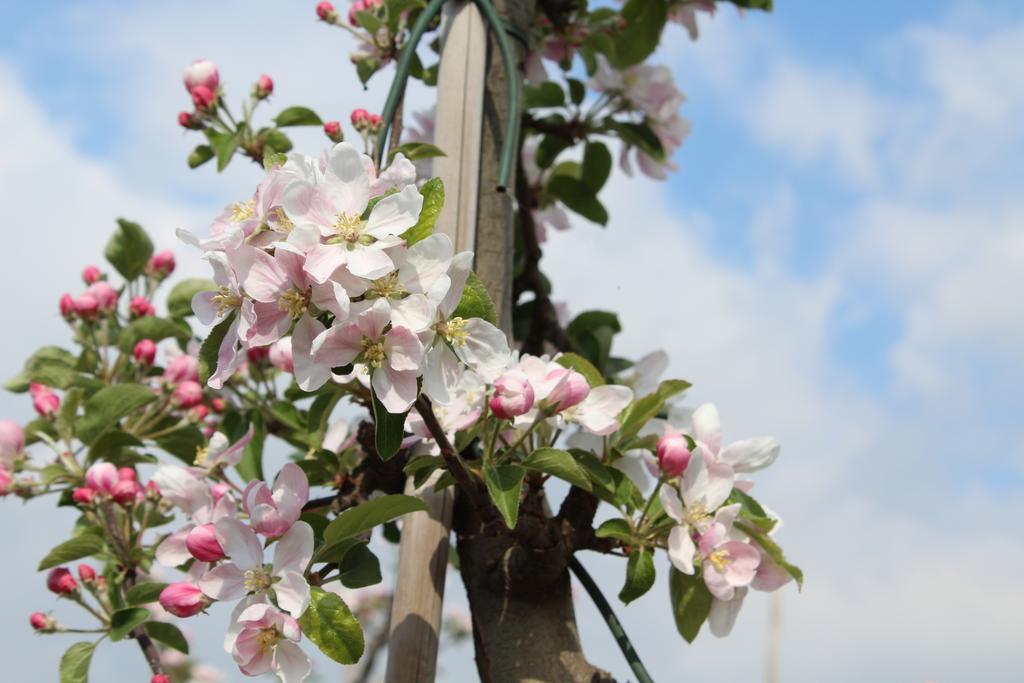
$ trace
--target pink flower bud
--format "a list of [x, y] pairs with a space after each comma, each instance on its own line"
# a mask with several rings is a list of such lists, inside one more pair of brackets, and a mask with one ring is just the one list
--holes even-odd
[[292, 341], [291, 337], [286, 337], [279, 340], [272, 345], [269, 350], [269, 361], [274, 367], [283, 372], [294, 373], [294, 363], [292, 349]]
[[4, 496], [8, 494], [10, 490], [10, 487], [13, 481], [13, 476], [6, 467], [0, 464], [0, 496]]
[[270, 347], [268, 346], [261, 346], [257, 347], [252, 347], [247, 350], [247, 356], [250, 363], [258, 365], [267, 361], [269, 357]]
[[84, 293], [73, 299], [71, 303], [74, 313], [84, 319], [90, 319], [95, 318], [98, 313], [100, 308], [99, 303], [95, 297], [87, 293]]
[[489, 403], [490, 408], [494, 415], [502, 419], [510, 419], [528, 412], [533, 406], [535, 399], [535, 391], [523, 372], [513, 370], [506, 373], [495, 380], [494, 385], [494, 393]]
[[367, 3], [363, 0], [354, 0], [348, 11], [348, 19], [350, 24], [354, 26], [358, 26], [360, 25], [358, 21], [357, 12], [368, 10]]
[[352, 124], [356, 129], [361, 131], [370, 125], [370, 115], [367, 110], [359, 108], [352, 111], [350, 118]]
[[212, 410], [216, 413], [223, 413], [226, 408], [226, 403], [223, 399], [218, 397], [211, 400], [210, 405]]
[[203, 397], [203, 391], [201, 385], [197, 382], [189, 380], [178, 384], [175, 388], [172, 394], [172, 401], [175, 406], [186, 410], [193, 408], [202, 403]]
[[88, 285], [93, 284], [101, 279], [103, 274], [99, 267], [92, 265], [88, 265], [83, 269], [82, 276], [83, 281]]
[[154, 363], [157, 351], [157, 346], [151, 339], [142, 339], [135, 345], [133, 353], [135, 360], [141, 364], [146, 366], [150, 366]]
[[79, 578], [83, 583], [89, 583], [95, 580], [97, 575], [94, 569], [90, 565], [82, 563], [78, 566], [77, 570]]
[[89, 286], [86, 290], [85, 294], [94, 297], [98, 303], [100, 310], [105, 311], [111, 311], [115, 309], [117, 305], [119, 294], [111, 285], [104, 281], [98, 281]]
[[156, 674], [151, 677], [150, 683], [171, 683], [171, 679], [167, 675], [163, 674]]
[[210, 486], [210, 492], [215, 503], [219, 501], [222, 497], [230, 491], [230, 486], [225, 483], [221, 482]]
[[188, 130], [199, 130], [204, 127], [202, 122], [195, 113], [184, 111], [180, 111], [177, 117], [177, 121], [180, 126]]
[[657, 447], [658, 462], [662, 472], [672, 478], [681, 475], [686, 468], [692, 455], [685, 436], [668, 427], [665, 434], [658, 440]]
[[320, 20], [330, 23], [334, 23], [338, 17], [334, 7], [330, 2], [322, 1], [317, 4], [316, 9], [316, 14]]
[[145, 296], [136, 296], [131, 299], [129, 306], [129, 311], [132, 318], [140, 318], [155, 315], [156, 311], [155, 308]]
[[59, 396], [48, 387], [37, 383], [32, 383], [29, 390], [33, 400], [33, 407], [40, 416], [45, 417], [52, 416], [60, 408], [61, 402]]
[[253, 94], [257, 99], [264, 99], [273, 93], [274, 83], [270, 76], [262, 73], [258, 79], [254, 87]]
[[553, 409], [560, 412], [579, 404], [589, 395], [590, 387], [583, 375], [573, 370], [567, 369], [556, 369], [548, 374], [547, 380], [558, 380], [548, 395], [546, 401]]
[[70, 319], [75, 312], [75, 301], [69, 293], [64, 293], [59, 300], [59, 306], [61, 315], [66, 319]]
[[344, 135], [342, 131], [340, 122], [335, 120], [324, 122], [323, 130], [327, 137], [333, 142], [338, 143], [344, 141]]
[[120, 505], [126, 507], [140, 501], [143, 496], [143, 489], [137, 481], [121, 479], [111, 489], [110, 493], [114, 501]]
[[192, 102], [197, 109], [206, 111], [214, 109], [216, 101], [216, 95], [212, 90], [205, 86], [200, 85], [195, 87], [191, 92]]
[[204, 404], [200, 404], [193, 408], [193, 417], [196, 421], [201, 422], [206, 419], [210, 412], [208, 407]]
[[169, 383], [174, 384], [184, 381], [193, 381], [197, 382], [199, 378], [198, 369], [198, 361], [195, 357], [185, 354], [176, 357], [168, 363], [163, 376], [164, 380]]
[[99, 462], [90, 466], [85, 473], [85, 482], [87, 486], [97, 492], [110, 494], [113, 488], [120, 480], [120, 476], [117, 469], [113, 464], [105, 462]]
[[55, 620], [48, 616], [40, 612], [35, 612], [30, 615], [30, 623], [33, 629], [38, 632], [46, 633], [54, 631], [56, 626]]
[[186, 538], [186, 547], [193, 557], [202, 562], [214, 562], [221, 559], [226, 555], [217, 537], [213, 524], [205, 524], [193, 528]]
[[169, 584], [159, 595], [159, 601], [162, 607], [173, 615], [183, 618], [194, 616], [203, 610], [208, 604], [208, 600], [197, 586], [183, 582]]
[[207, 59], [198, 59], [183, 71], [183, 81], [187, 91], [193, 94], [197, 87], [203, 87], [212, 92], [216, 91], [219, 86], [219, 72], [215, 63]]
[[383, 122], [382, 118], [380, 114], [371, 114], [369, 117], [369, 125], [370, 129], [374, 132], [378, 132], [381, 130]]
[[78, 588], [78, 584], [68, 569], [62, 567], [58, 567], [51, 570], [47, 577], [47, 586], [50, 591], [59, 595], [67, 595], [76, 592]]
[[73, 491], [72, 498], [75, 502], [81, 505], [86, 505], [91, 504], [95, 495], [95, 490], [90, 487], [78, 487]]
[[23, 428], [17, 423], [9, 419], [0, 420], [0, 462], [10, 462], [21, 456], [24, 448], [25, 440], [25, 434]]
[[147, 266], [147, 272], [158, 277], [165, 277], [174, 272], [176, 266], [176, 262], [174, 254], [171, 250], [163, 250], [153, 255], [150, 259]]
[[118, 470], [118, 476], [121, 481], [129, 480], [130, 481], [137, 481], [138, 477], [136, 472], [133, 468], [129, 467], [119, 467]]

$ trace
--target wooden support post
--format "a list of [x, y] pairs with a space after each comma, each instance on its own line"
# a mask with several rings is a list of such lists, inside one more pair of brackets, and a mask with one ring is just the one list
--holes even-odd
[[[448, 155], [435, 160], [434, 173], [444, 182], [446, 201], [435, 230], [450, 236], [457, 252], [475, 249], [480, 175], [480, 148], [483, 122], [482, 115], [487, 42], [486, 28], [476, 6], [470, 2], [448, 4], [444, 18], [444, 34], [439, 76], [435, 143]], [[429, 683], [435, 679], [454, 496], [451, 488], [435, 493], [432, 479], [416, 493], [427, 503], [428, 510], [405, 515], [403, 525], [391, 617], [386, 677], [386, 683]], [[406, 493], [414, 493], [411, 477], [406, 486]]]

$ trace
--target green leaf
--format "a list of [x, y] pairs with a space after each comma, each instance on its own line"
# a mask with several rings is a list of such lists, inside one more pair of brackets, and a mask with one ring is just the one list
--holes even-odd
[[82, 533], [84, 534], [64, 542], [46, 554], [39, 564], [39, 571], [52, 568], [59, 565], [93, 555], [103, 550], [103, 540], [91, 533]]
[[293, 143], [287, 135], [276, 128], [272, 128], [261, 133], [260, 136], [266, 146], [265, 152], [273, 153], [275, 152], [282, 153], [290, 151], [293, 147]]
[[154, 621], [151, 621], [146, 623], [144, 628], [149, 636], [154, 640], [185, 654], [189, 654], [189, 647], [188, 642], [184, 635], [178, 627], [170, 623]]
[[440, 178], [431, 178], [419, 190], [423, 198], [422, 209], [416, 224], [400, 235], [410, 245], [414, 244], [432, 234], [438, 217], [443, 209], [445, 198], [445, 192], [443, 183]]
[[60, 683], [88, 683], [88, 673], [96, 643], [80, 642], [74, 644], [66, 650], [60, 661]]
[[595, 195], [594, 191], [582, 181], [566, 175], [556, 175], [549, 180], [547, 189], [550, 194], [557, 198], [571, 210], [593, 222], [602, 225], [607, 225], [608, 215], [607, 211]]
[[595, 531], [595, 535], [600, 538], [614, 538], [626, 542], [630, 544], [634, 543], [634, 535], [627, 520], [619, 518], [612, 518], [602, 523]]
[[615, 67], [621, 69], [640, 63], [654, 51], [661, 39], [661, 33], [667, 18], [666, 2], [647, 0], [628, 0], [621, 11], [622, 17], [625, 21], [625, 28], [614, 36], [615, 51], [610, 60]]
[[131, 414], [140, 408], [156, 400], [157, 396], [146, 386], [135, 384], [119, 384], [106, 387], [93, 394], [85, 403], [84, 415], [78, 420], [77, 433], [80, 440], [86, 444], [91, 444], [101, 435], [108, 430], [116, 427], [121, 418]]
[[622, 417], [620, 432], [620, 439], [627, 439], [637, 435], [641, 428], [662, 411], [667, 400], [681, 393], [690, 387], [690, 383], [683, 380], [663, 380], [654, 392], [632, 402], [625, 410]]
[[[561, 136], [551, 135], [545, 135], [541, 140], [538, 146], [535, 157], [535, 161], [541, 169], [549, 168], [554, 162], [559, 154], [569, 146], [570, 142]], [[557, 118], [556, 123], [564, 123], [560, 116]]]
[[364, 638], [361, 626], [342, 599], [334, 593], [329, 593], [317, 587], [311, 587], [311, 603], [299, 620], [303, 634], [316, 644], [325, 655], [342, 664], [354, 664], [361, 658], [364, 648]]
[[91, 463], [101, 460], [110, 460], [110, 456], [127, 447], [140, 447], [144, 445], [142, 441], [133, 435], [120, 430], [109, 430], [97, 439], [88, 450], [87, 462]]
[[276, 167], [283, 167], [287, 160], [287, 155], [282, 153], [267, 150], [264, 154], [263, 161], [264, 170], [269, 172]]
[[796, 582], [799, 590], [802, 590], [803, 578], [803, 573], [800, 568], [788, 562], [781, 547], [769, 536], [757, 527], [736, 521], [735, 526], [749, 536], [770, 556], [772, 560], [790, 575]]
[[366, 543], [358, 543], [347, 552], [339, 566], [340, 581], [346, 588], [357, 589], [381, 583], [382, 577], [379, 560], [375, 554], [369, 550]]
[[39, 382], [55, 388], [65, 388], [56, 383], [47, 383], [57, 381], [62, 382], [78, 375], [74, 372], [77, 362], [75, 356], [62, 348], [54, 346], [45, 346], [36, 351], [25, 363], [21, 372], [6, 383], [4, 388], [8, 391], [15, 393], [25, 393], [32, 382]]
[[773, 11], [773, 0], [725, 0], [741, 8], [768, 11]]
[[619, 594], [620, 600], [626, 605], [648, 592], [655, 582], [656, 574], [653, 556], [653, 552], [641, 546], [631, 552], [627, 564], [625, 583]]
[[118, 339], [118, 346], [124, 353], [131, 353], [137, 343], [143, 339], [149, 339], [156, 343], [171, 337], [176, 338], [181, 346], [185, 345], [191, 335], [188, 330], [171, 320], [152, 316], [147, 316], [135, 320], [125, 327], [120, 333]]
[[672, 567], [670, 571], [670, 595], [674, 619], [678, 631], [688, 643], [692, 643], [698, 634], [701, 627], [709, 614], [712, 602], [712, 597], [702, 577], [698, 575], [686, 575]]
[[178, 458], [188, 465], [194, 464], [198, 449], [205, 445], [206, 439], [197, 425], [187, 425], [159, 437], [155, 440], [157, 445], [166, 452]]
[[324, 533], [325, 542], [334, 543], [349, 538], [408, 513], [426, 510], [426, 505], [417, 497], [399, 494], [391, 494], [372, 499], [342, 513], [328, 525]]
[[493, 502], [501, 514], [506, 525], [510, 530], [516, 527], [523, 482], [525, 475], [525, 469], [519, 465], [511, 464], [494, 467], [485, 463], [484, 470], [484, 480], [488, 491]]
[[403, 154], [409, 160], [413, 161], [446, 156], [446, 154], [438, 147], [429, 143], [416, 141], [412, 141], [401, 144], [389, 151], [388, 159], [390, 163], [399, 153]]
[[382, 460], [388, 460], [400, 450], [404, 435], [404, 426], [408, 411], [399, 415], [393, 414], [387, 410], [376, 396], [375, 392], [371, 389], [375, 429], [375, 447]]
[[313, 449], [320, 449], [329, 426], [329, 420], [337, 404], [343, 395], [342, 390], [334, 390], [318, 395], [309, 409], [308, 420], [309, 444]]
[[593, 141], [586, 144], [582, 165], [582, 181], [594, 194], [598, 193], [606, 182], [610, 174], [612, 166], [612, 157], [606, 146], [600, 142]]
[[212, 280], [205, 278], [190, 278], [177, 283], [170, 292], [167, 298], [167, 304], [169, 315], [173, 318], [185, 318], [193, 315], [192, 300], [195, 295], [201, 292], [218, 290], [217, 284]]
[[662, 163], [666, 160], [666, 153], [659, 138], [650, 127], [643, 123], [623, 122], [608, 119], [605, 123], [610, 128], [615, 131], [626, 144], [638, 148], [656, 161]]
[[56, 546], [43, 558], [38, 567], [39, 572], [48, 569], [79, 559], [100, 553], [104, 547], [103, 539], [98, 536], [90, 533], [86, 533], [74, 537]]
[[470, 272], [459, 303], [451, 317], [472, 318], [480, 318], [492, 324], [497, 326], [497, 311], [493, 301], [482, 282], [474, 272]]
[[119, 610], [113, 613], [111, 620], [111, 628], [110, 635], [111, 641], [116, 642], [122, 639], [129, 634], [132, 630], [146, 621], [150, 616], [149, 610], [141, 607], [134, 607]]
[[253, 427], [253, 436], [250, 442], [245, 446], [240, 460], [236, 468], [240, 476], [247, 481], [264, 480], [263, 457], [266, 434], [266, 429], [261, 412], [254, 409], [249, 416]]
[[314, 125], [318, 126], [323, 124], [321, 118], [312, 110], [306, 107], [297, 106], [288, 108], [280, 112], [274, 120], [278, 127], [297, 126], [307, 126]]
[[575, 350], [590, 361], [599, 369], [603, 369], [608, 362], [613, 337], [622, 330], [616, 314], [604, 311], [584, 311], [575, 317], [566, 328], [566, 332]]
[[148, 604], [157, 601], [161, 592], [168, 584], [160, 582], [145, 582], [134, 585], [127, 591], [125, 598], [128, 605], [133, 606]]
[[537, 86], [525, 85], [525, 104], [526, 108], [550, 107], [556, 107], [564, 105], [565, 101], [565, 93], [559, 85], [551, 81], [546, 81]]
[[741, 505], [741, 512], [742, 516], [748, 519], [766, 533], [770, 533], [776, 525], [778, 520], [771, 517], [758, 501], [748, 494], [737, 488], [734, 488], [723, 505], [728, 505], [738, 503]]
[[600, 489], [610, 492], [614, 491], [615, 487], [615, 481], [610, 473], [611, 469], [602, 463], [598, 457], [589, 451], [578, 449], [569, 449], [570, 453], [586, 471], [592, 482]]
[[105, 257], [126, 280], [133, 280], [143, 274], [146, 266], [154, 250], [152, 242], [147, 234], [139, 224], [121, 218], [117, 219], [118, 226], [105, 248]]
[[213, 328], [201, 346], [199, 354], [199, 373], [201, 383], [205, 385], [217, 368], [219, 351], [222, 342], [234, 320], [237, 313], [233, 313]]
[[585, 470], [568, 451], [552, 448], [541, 448], [532, 452], [522, 463], [523, 467], [531, 470], [538, 471], [553, 475], [587, 491], [591, 490], [592, 486], [590, 478]]
[[574, 370], [584, 376], [588, 383], [592, 388], [604, 385], [605, 381], [601, 373], [590, 361], [575, 353], [562, 353], [555, 359], [557, 363], [567, 368]]
[[585, 96], [586, 90], [585, 86], [583, 82], [574, 78], [566, 78], [571, 100], [576, 105], [581, 104]]
[[214, 149], [209, 145], [203, 144], [196, 147], [189, 155], [187, 161], [189, 168], [194, 169], [204, 164], [215, 156]]

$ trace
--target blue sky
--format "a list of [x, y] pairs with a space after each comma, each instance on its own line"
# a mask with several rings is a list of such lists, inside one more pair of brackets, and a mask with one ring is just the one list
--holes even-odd
[[[605, 231], [582, 222], [548, 242], [548, 262], [556, 292], [575, 311], [599, 307], [623, 310], [622, 350], [637, 355], [662, 347], [673, 357], [672, 372], [695, 382], [691, 402], [716, 401], [729, 439], [770, 432], [783, 441], [783, 457], [761, 482], [762, 498], [787, 520], [781, 539], [809, 576], [804, 593], [783, 593], [782, 681], [1001, 681], [1024, 662], [1018, 642], [1024, 595], [1015, 571], [1024, 561], [1016, 520], [1024, 513], [1024, 438], [1019, 387], [1024, 379], [1024, 206], [1022, 156], [1024, 6], [1017, 2], [807, 2], [779, 2], [775, 14], [738, 16], [725, 6], [693, 45], [677, 29], [656, 58], [671, 66], [688, 99], [683, 111], [695, 129], [675, 158], [681, 170], [665, 183], [615, 176], [606, 193], [613, 220]], [[275, 77], [274, 107], [308, 103], [328, 118], [342, 118], [355, 106], [380, 107], [380, 85], [362, 93], [347, 65], [345, 38], [315, 23], [311, 2], [7, 2], [0, 25], [0, 127], [8, 137], [0, 163], [0, 191], [10, 216], [9, 264], [0, 274], [3, 291], [19, 293], [5, 305], [23, 332], [0, 340], [4, 372], [11, 376], [34, 346], [65, 339], [55, 303], [60, 293], [75, 287], [82, 264], [97, 259], [116, 215], [143, 221], [163, 246], [176, 248], [183, 273], [201, 273], [199, 260], [174, 242], [173, 228], [202, 229], [223, 204], [250, 193], [259, 172], [236, 161], [225, 175], [185, 169], [184, 158], [196, 139], [179, 133], [173, 118], [188, 102], [179, 81], [182, 66], [200, 55], [218, 60], [229, 91], [239, 95], [261, 71]], [[753, 596], [730, 640], [701, 639], [687, 648], [673, 635], [662, 586], [621, 614], [659, 680], [756, 680], [762, 674], [767, 597]], [[35, 669], [32, 657], [60, 655], [58, 639], [32, 640], [22, 616], [49, 603], [32, 566], [70, 522], [36, 504], [39, 530], [12, 535], [13, 560], [2, 572], [15, 603], [0, 624], [18, 680], [52, 680]], [[596, 660], [625, 679], [626, 673], [590, 607], [580, 603], [581, 630]], [[613, 593], [622, 568], [589, 555], [585, 560]], [[3, 397], [0, 412], [26, 419], [30, 407], [19, 397]], [[0, 505], [0, 526], [14, 528], [21, 505], [9, 500]], [[314, 154], [324, 143], [319, 132], [296, 135], [299, 148]], [[469, 659], [463, 648], [444, 660], [455, 681]], [[97, 676], [117, 670], [113, 654], [100, 654]], [[414, 100], [426, 107], [430, 94], [415, 90]]]

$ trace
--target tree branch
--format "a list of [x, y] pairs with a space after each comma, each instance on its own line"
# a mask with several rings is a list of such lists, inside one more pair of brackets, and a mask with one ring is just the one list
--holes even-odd
[[484, 509], [481, 504], [480, 492], [475, 480], [466, 468], [459, 455], [448, 439], [444, 431], [432, 409], [432, 405], [427, 397], [421, 394], [416, 400], [415, 407], [432, 437], [437, 444], [446, 463], [446, 468], [452, 475], [458, 484], [470, 498], [479, 511]]

